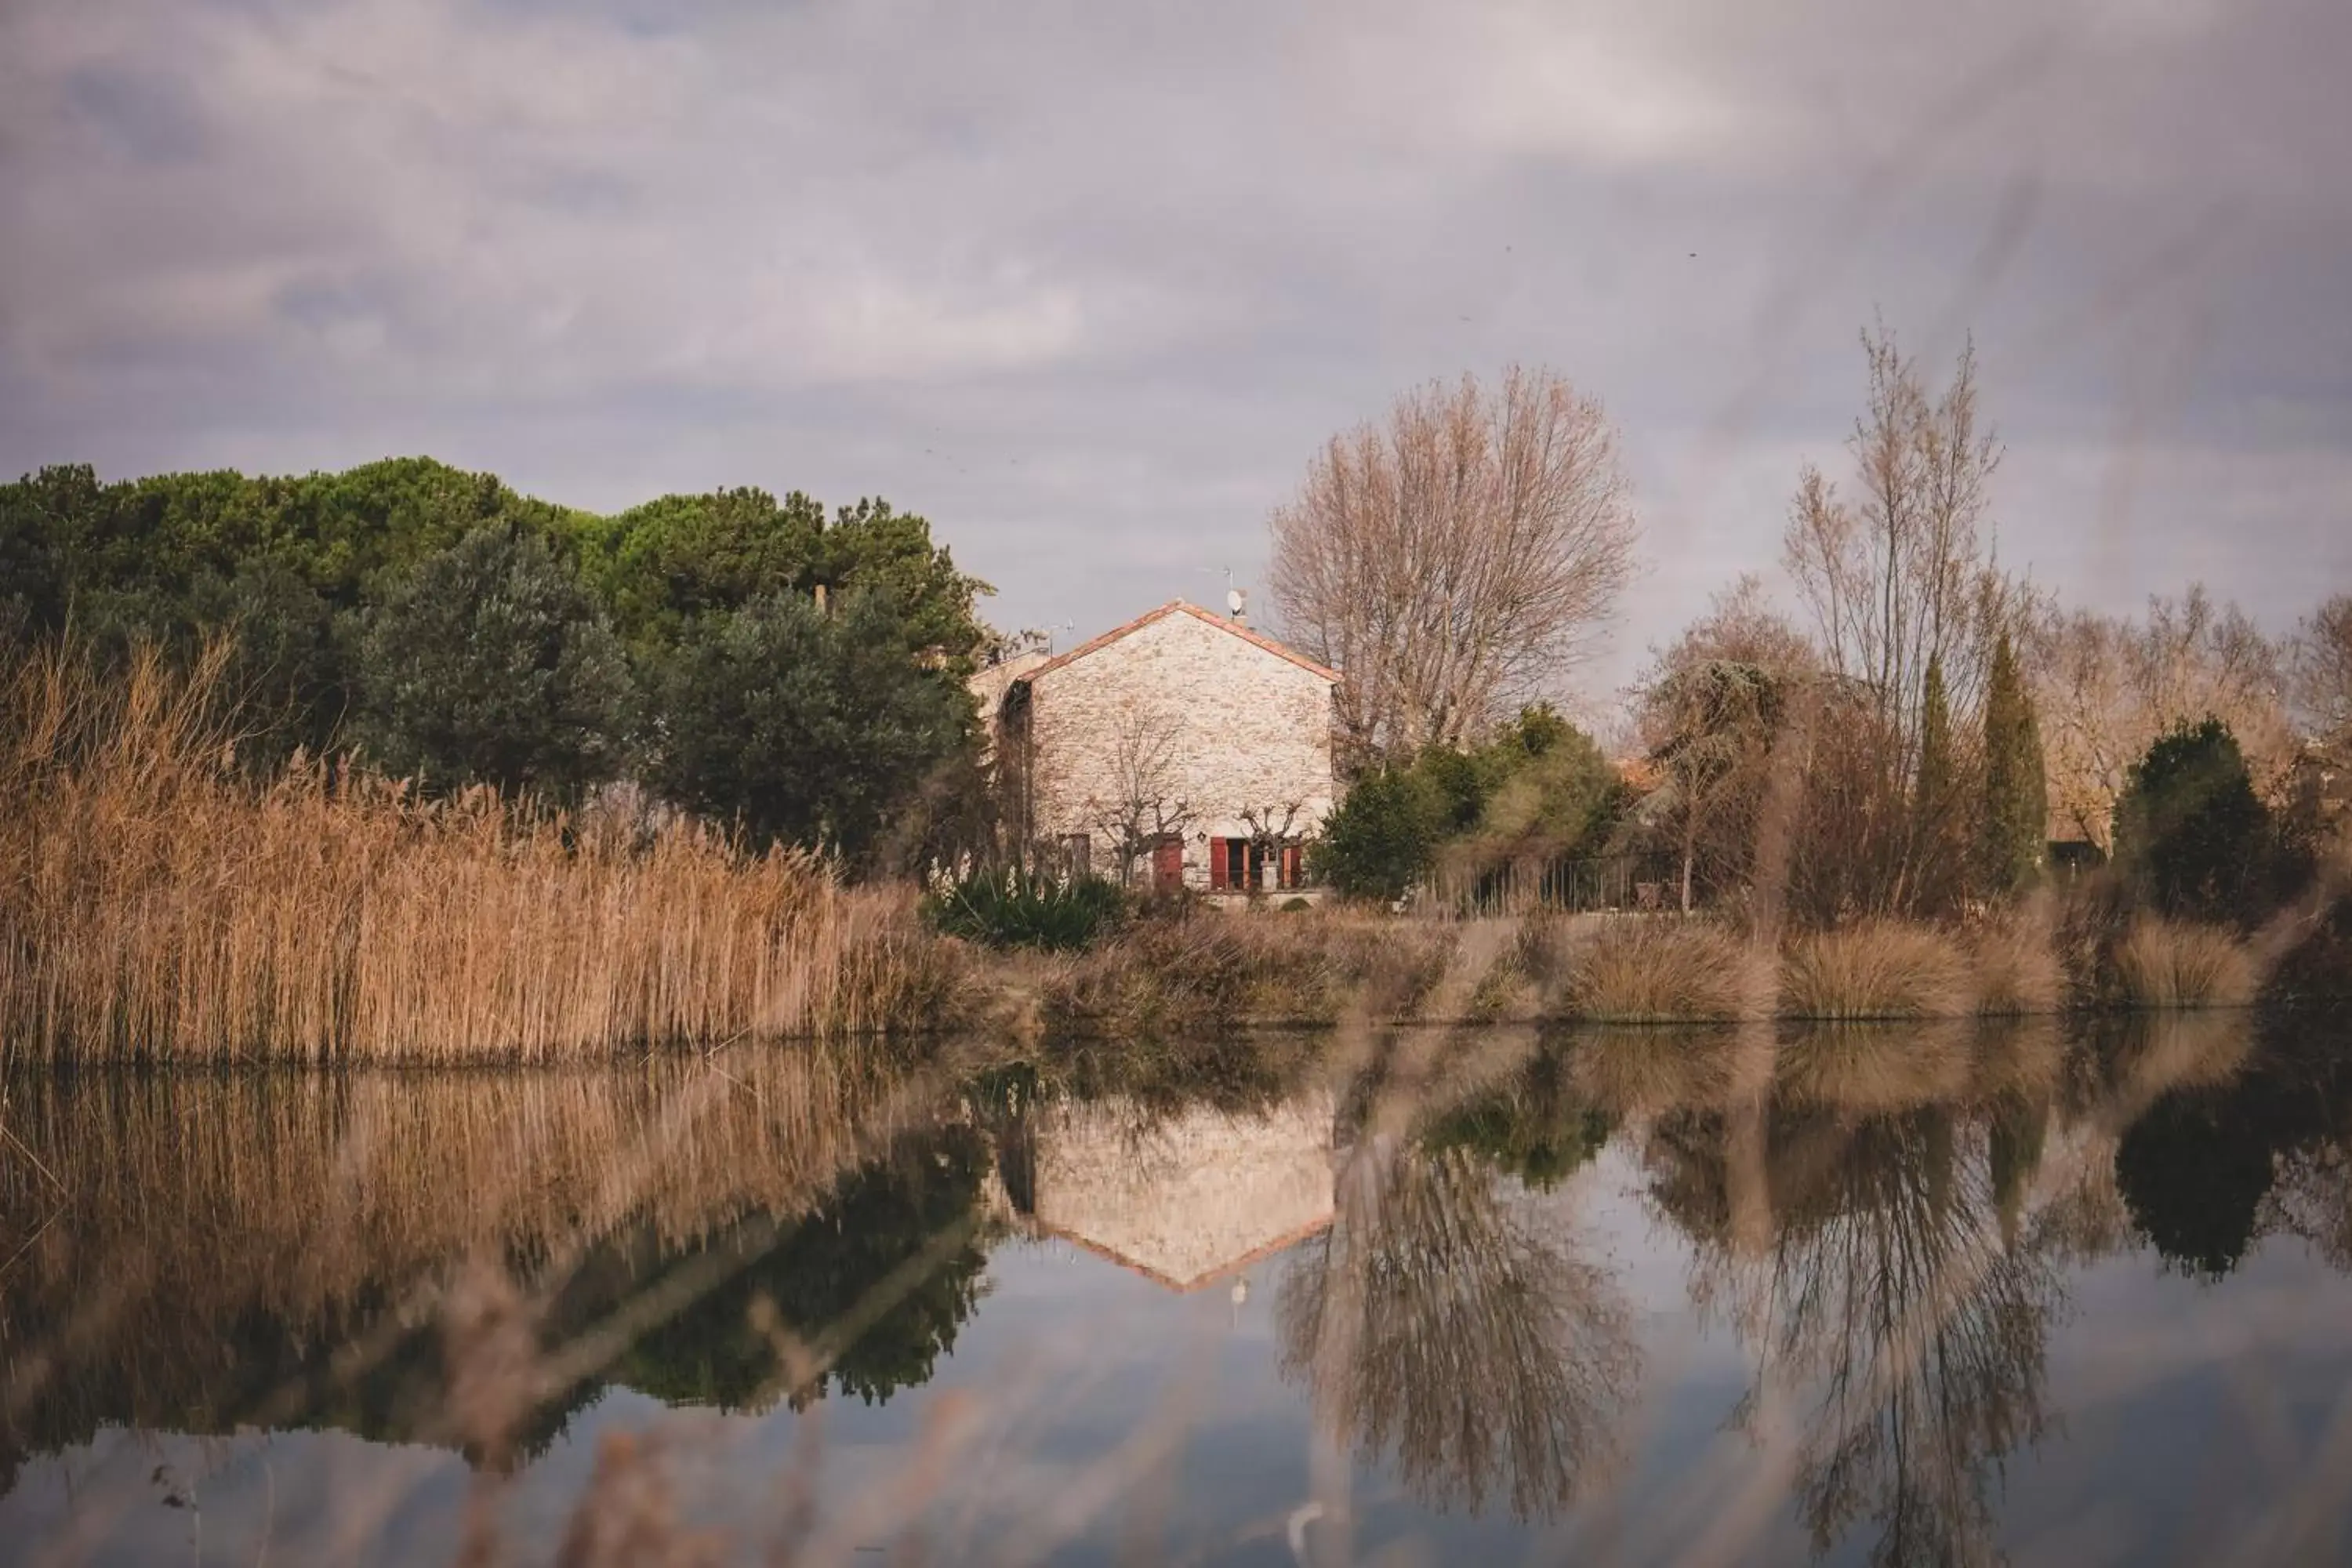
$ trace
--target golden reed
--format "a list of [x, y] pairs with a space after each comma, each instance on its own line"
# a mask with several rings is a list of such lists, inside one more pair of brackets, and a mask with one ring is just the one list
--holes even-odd
[[677, 821], [648, 834], [512, 804], [484, 789], [439, 802], [345, 765], [302, 758], [258, 782], [241, 775], [215, 700], [225, 658], [216, 648], [183, 676], [148, 651], [109, 677], [69, 651], [47, 649], [19, 664], [0, 708], [0, 1059], [553, 1060], [600, 1057], [650, 1043], [765, 1035], [848, 1035], [937, 1025], [953, 1015], [963, 990], [958, 950], [921, 931], [909, 890], [843, 888], [817, 858], [786, 850], [753, 856], [709, 828]]

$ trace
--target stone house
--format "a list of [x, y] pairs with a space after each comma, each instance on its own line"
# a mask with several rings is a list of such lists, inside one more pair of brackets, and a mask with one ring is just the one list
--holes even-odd
[[1340, 675], [1252, 629], [1242, 620], [1175, 600], [1061, 655], [978, 671], [972, 686], [992, 728], [1009, 805], [1030, 842], [1055, 846], [1071, 868], [1211, 891], [1281, 890], [1304, 884], [1303, 842], [1316, 833], [1333, 807], [1332, 695]]

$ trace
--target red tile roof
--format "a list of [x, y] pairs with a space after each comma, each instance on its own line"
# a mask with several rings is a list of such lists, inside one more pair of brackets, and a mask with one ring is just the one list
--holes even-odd
[[1240, 637], [1334, 684], [1344, 678], [1339, 673], [1234, 620], [1178, 598], [1142, 615], [1036, 667], [1021, 679], [1033, 682], [1172, 614], [1184, 613]]

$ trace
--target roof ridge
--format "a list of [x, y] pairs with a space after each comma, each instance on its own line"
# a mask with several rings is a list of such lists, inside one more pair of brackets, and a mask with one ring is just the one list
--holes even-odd
[[1240, 637], [1256, 647], [1335, 684], [1343, 679], [1342, 675], [1253, 628], [1180, 597], [1172, 599], [1083, 643], [1066, 653], [1052, 658], [1018, 679], [1032, 682], [1172, 614], [1184, 613]]

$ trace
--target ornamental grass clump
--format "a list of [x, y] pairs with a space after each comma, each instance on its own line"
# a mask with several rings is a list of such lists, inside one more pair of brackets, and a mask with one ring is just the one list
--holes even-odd
[[2246, 1005], [2253, 1000], [2258, 986], [2254, 967], [2242, 942], [2226, 928], [2144, 916], [2134, 921], [2114, 951], [2112, 964], [2116, 991], [2130, 1005], [2156, 1010]]
[[1952, 1016], [1968, 1012], [1970, 994], [1963, 955], [1948, 937], [1931, 928], [1874, 920], [1835, 930], [1801, 935], [1790, 946], [1780, 968], [1780, 1012], [1786, 1017], [1820, 1020], [1873, 1020]]
[[1969, 934], [1966, 947], [1975, 1012], [1981, 1016], [2000, 1017], [2045, 1015], [2059, 1011], [2065, 994], [2065, 976], [2046, 922], [2023, 915], [1987, 923]]
[[1571, 1016], [1602, 1023], [1645, 1023], [1722, 1021], [1741, 1017], [1754, 1005], [1750, 981], [1755, 963], [1746, 945], [1718, 926], [1696, 921], [1665, 918], [1626, 917], [1613, 921], [1567, 952], [1562, 1005]]

